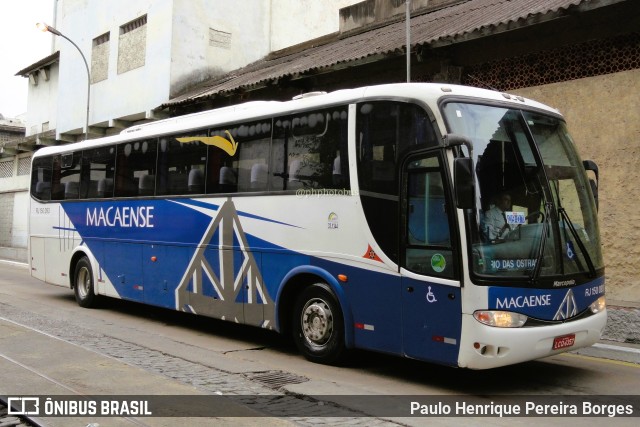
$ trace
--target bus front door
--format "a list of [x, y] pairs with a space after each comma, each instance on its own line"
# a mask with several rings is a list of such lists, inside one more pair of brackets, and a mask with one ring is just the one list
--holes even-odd
[[405, 356], [447, 364], [456, 365], [459, 347], [461, 323], [461, 293], [451, 236], [451, 201], [445, 190], [445, 175], [443, 171], [443, 157], [438, 151], [411, 157], [403, 163], [401, 209], [401, 273], [403, 349]]

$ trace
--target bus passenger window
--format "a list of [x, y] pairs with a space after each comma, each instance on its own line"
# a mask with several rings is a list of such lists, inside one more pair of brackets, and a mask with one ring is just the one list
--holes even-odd
[[115, 184], [115, 197], [135, 197], [139, 195], [146, 196], [154, 194], [155, 182], [157, 143], [155, 139], [151, 140], [129, 142], [120, 144], [117, 148], [117, 154]]
[[101, 147], [83, 151], [83, 167], [80, 190], [80, 198], [107, 198], [113, 196], [113, 183], [115, 159], [115, 147], [110, 146], [108, 147]]
[[315, 110], [276, 119], [273, 143], [271, 151], [273, 176], [271, 183], [271, 190], [295, 190], [303, 188], [314, 189], [334, 188], [339, 189], [350, 189], [349, 182], [347, 151], [347, 107], [336, 107], [331, 109]]
[[32, 196], [38, 200], [47, 201], [51, 199], [52, 171], [52, 157], [40, 157], [42, 158], [37, 158], [33, 161], [31, 177], [31, 184]]
[[81, 164], [80, 160], [81, 158], [80, 153], [71, 153], [62, 155], [54, 156], [52, 186], [52, 200], [71, 200], [78, 199], [79, 195], [79, 188]]
[[420, 146], [424, 147], [437, 146], [438, 142], [426, 110], [417, 105], [404, 102], [390, 101], [373, 101], [358, 104], [356, 120], [356, 146], [360, 195], [366, 219], [376, 241], [390, 259], [398, 263], [399, 230], [387, 225], [398, 223], [399, 170], [400, 164], [407, 150]]
[[203, 194], [205, 190], [204, 180], [207, 155], [207, 148], [206, 141], [208, 130], [204, 130], [196, 132], [175, 135], [160, 138], [158, 153], [157, 195], [172, 195]]
[[263, 191], [267, 189], [268, 177], [268, 168], [267, 164], [269, 153], [269, 147], [270, 139], [265, 139], [246, 141], [239, 147], [238, 160], [238, 191]]
[[268, 159], [271, 130], [271, 119], [265, 119], [257, 122], [240, 123], [210, 130], [208, 139], [209, 143], [206, 165], [206, 190], [207, 194], [218, 193], [233, 193], [239, 191], [266, 191], [268, 179]]

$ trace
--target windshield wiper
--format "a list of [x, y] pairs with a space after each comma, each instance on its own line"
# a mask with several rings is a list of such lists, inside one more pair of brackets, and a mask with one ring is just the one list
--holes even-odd
[[[595, 267], [591, 258], [583, 242], [572, 223], [567, 212], [564, 208], [560, 206], [558, 210], [559, 215], [563, 218], [563, 220], [568, 227], [580, 250], [581, 251], [586, 262], [589, 270], [590, 277], [595, 277], [596, 275]], [[576, 258], [577, 261], [577, 255]]]
[[542, 233], [536, 256], [536, 262], [533, 270], [530, 277], [530, 281], [533, 286], [539, 277], [541, 270], [545, 247], [546, 247], [547, 236], [549, 232], [550, 216], [550, 210], [551, 202], [544, 202], [544, 208], [545, 212]]

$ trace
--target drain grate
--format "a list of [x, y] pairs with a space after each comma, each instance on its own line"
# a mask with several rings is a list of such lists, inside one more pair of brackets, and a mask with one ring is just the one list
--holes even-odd
[[263, 371], [261, 372], [255, 372], [245, 373], [244, 376], [250, 380], [258, 382], [274, 390], [277, 390], [289, 384], [300, 384], [309, 381], [309, 379], [305, 377], [296, 375], [282, 371]]

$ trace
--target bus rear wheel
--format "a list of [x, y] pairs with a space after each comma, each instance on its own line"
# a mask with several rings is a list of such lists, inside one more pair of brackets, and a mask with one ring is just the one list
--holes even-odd
[[88, 308], [96, 307], [99, 299], [97, 295], [95, 294], [94, 289], [93, 275], [91, 265], [87, 256], [80, 259], [76, 265], [74, 275], [74, 292], [76, 301], [81, 307]]
[[324, 283], [318, 283], [304, 289], [298, 297], [294, 306], [293, 321], [293, 335], [296, 345], [301, 353], [309, 360], [317, 363], [330, 364], [336, 363], [344, 352], [344, 322], [339, 303], [328, 285]]

